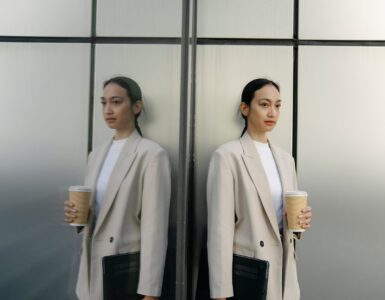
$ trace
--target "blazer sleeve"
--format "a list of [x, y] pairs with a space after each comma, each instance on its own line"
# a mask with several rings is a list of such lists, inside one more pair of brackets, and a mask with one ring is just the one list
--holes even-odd
[[162, 288], [163, 275], [167, 248], [168, 232], [169, 211], [171, 188], [171, 173], [169, 160], [166, 151], [162, 149], [154, 156], [145, 171], [144, 178], [142, 198], [141, 221], [141, 245], [140, 268], [140, 274], [138, 288], [138, 293], [143, 295], [152, 296], [160, 296]]
[[210, 292], [211, 298], [224, 298], [233, 296], [232, 275], [232, 269], [233, 247], [235, 219], [234, 179], [225, 156], [218, 150], [213, 153], [209, 167], [207, 185], [208, 232], [208, 253]]

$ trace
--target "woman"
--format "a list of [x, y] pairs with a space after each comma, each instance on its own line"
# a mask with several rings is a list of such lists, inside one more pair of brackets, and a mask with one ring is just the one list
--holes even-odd
[[[114, 136], [103, 145], [92, 152], [89, 156], [85, 185], [93, 187], [91, 216], [88, 225], [84, 229], [81, 260], [76, 291], [79, 299], [98, 300], [103, 298], [102, 257], [122, 253], [140, 252], [140, 273], [137, 293], [144, 296], [144, 300], [152, 300], [160, 297], [167, 244], [167, 237], [170, 194], [170, 166], [167, 154], [158, 144], [142, 137], [137, 121], [142, 108], [142, 97], [140, 88], [134, 80], [126, 77], [115, 77], [105, 82], [101, 101], [104, 119], [108, 127], [115, 130]], [[67, 201], [65, 205], [65, 220], [70, 223], [76, 218], [76, 211], [72, 203]]]
[[[283, 150], [271, 144], [268, 140], [267, 133], [274, 128], [279, 118], [281, 102], [278, 84], [266, 79], [257, 79], [248, 83], [243, 90], [240, 110], [245, 121], [245, 128], [240, 139], [225, 144], [219, 147], [213, 154], [210, 162], [207, 185], [208, 217], [208, 253], [211, 297], [215, 299], [223, 299], [233, 296], [232, 273], [232, 264], [233, 254], [257, 258], [269, 261], [269, 271], [267, 295], [267, 300], [299, 300], [300, 294], [297, 278], [294, 243], [294, 239], [300, 238], [287, 231], [282, 206], [283, 192], [297, 189], [297, 183], [293, 158]], [[307, 207], [298, 220], [304, 229], [310, 228], [311, 214], [311, 208]]]

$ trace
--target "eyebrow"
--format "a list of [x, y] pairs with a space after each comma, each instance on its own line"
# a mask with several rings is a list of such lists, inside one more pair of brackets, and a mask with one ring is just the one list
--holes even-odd
[[[260, 101], [264, 101], [263, 100], [270, 102], [272, 102], [274, 101], [268, 98], [260, 98], [256, 100]], [[283, 100], [280, 99], [276, 100], [276, 102], [283, 102], [281, 101]]]
[[[109, 99], [113, 99], [111, 100], [116, 99], [123, 99], [123, 97], [119, 96], [113, 96]], [[102, 100], [106, 100], [106, 98], [102, 96], [101, 99]]]

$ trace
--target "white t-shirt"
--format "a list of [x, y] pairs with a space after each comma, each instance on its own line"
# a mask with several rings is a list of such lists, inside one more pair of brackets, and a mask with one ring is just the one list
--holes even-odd
[[105, 158], [97, 181], [96, 188], [95, 202], [94, 213], [95, 218], [97, 218], [104, 199], [104, 195], [107, 188], [110, 176], [121, 152], [127, 140], [127, 139], [113, 140], [113, 141], [107, 154]]
[[264, 143], [253, 141], [260, 156], [270, 188], [271, 193], [273, 201], [275, 208], [279, 229], [283, 229], [283, 195], [282, 186], [277, 166], [274, 159], [273, 155], [268, 143]]

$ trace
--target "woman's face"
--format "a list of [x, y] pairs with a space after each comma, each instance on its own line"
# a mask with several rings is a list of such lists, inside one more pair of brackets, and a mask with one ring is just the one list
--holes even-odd
[[281, 101], [279, 92], [273, 85], [269, 84], [258, 90], [254, 92], [254, 97], [249, 105], [243, 102], [241, 103], [240, 108], [241, 112], [247, 119], [248, 129], [260, 133], [265, 133], [271, 131], [275, 126], [279, 118], [280, 112]]
[[113, 83], [109, 83], [103, 90], [103, 97], [102, 95], [101, 100], [103, 115], [104, 119], [109, 128], [114, 129], [118, 131], [122, 131], [127, 130], [134, 127], [135, 121], [135, 115], [139, 113], [141, 109], [141, 101], [136, 101], [133, 105], [131, 102], [126, 90], [117, 84]]

